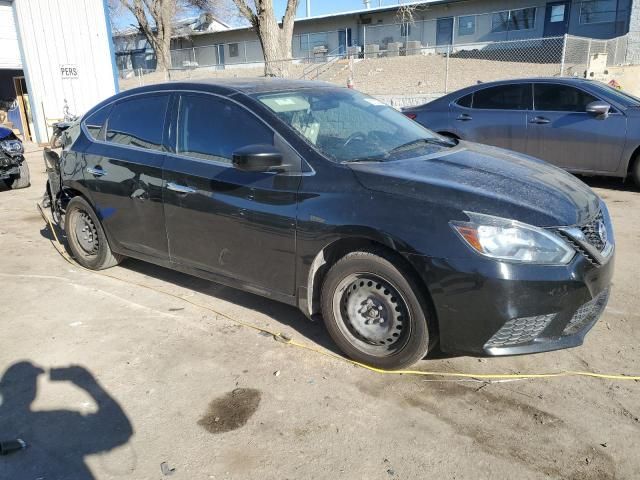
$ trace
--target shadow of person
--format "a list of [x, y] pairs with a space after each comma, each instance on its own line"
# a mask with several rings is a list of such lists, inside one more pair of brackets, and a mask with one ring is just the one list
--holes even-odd
[[105, 452], [127, 443], [133, 434], [133, 428], [121, 407], [103, 388], [88, 370], [80, 366], [51, 369], [48, 374], [51, 381], [67, 381], [88, 393], [98, 407], [95, 413], [82, 414], [78, 411], [64, 410], [33, 411], [30, 406], [36, 398], [38, 377], [46, 372], [26, 360], [10, 365], [0, 380], [0, 440], [22, 439], [28, 444], [27, 449], [0, 458], [0, 479], [39, 478], [50, 480], [89, 480], [94, 478], [84, 461], [84, 456]]

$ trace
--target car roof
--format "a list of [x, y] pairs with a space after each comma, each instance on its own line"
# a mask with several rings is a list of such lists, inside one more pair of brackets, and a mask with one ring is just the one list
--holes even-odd
[[453, 98], [457, 98], [477, 90], [489, 87], [521, 83], [545, 83], [549, 82], [573, 85], [588, 85], [594, 82], [593, 80], [583, 78], [567, 77], [531, 77], [529, 78], [517, 78], [478, 83], [474, 85], [467, 87], [458, 90], [443, 96], [433, 101], [434, 102], [445, 101], [443, 100], [449, 101]]
[[248, 95], [258, 93], [297, 90], [309, 88], [321, 88], [338, 87], [334, 84], [318, 81], [285, 79], [272, 77], [265, 77], [263, 78], [245, 78], [211, 79], [181, 81], [173, 81], [141, 87], [125, 91], [121, 95], [123, 98], [129, 94], [167, 90], [189, 90], [210, 91], [230, 95], [240, 93]]

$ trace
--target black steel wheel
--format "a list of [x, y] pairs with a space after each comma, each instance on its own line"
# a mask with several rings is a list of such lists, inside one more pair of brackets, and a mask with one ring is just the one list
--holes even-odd
[[355, 360], [372, 366], [388, 369], [398, 369], [412, 364], [425, 356], [429, 348], [428, 313], [425, 300], [412, 275], [399, 260], [384, 252], [354, 252], [347, 255], [335, 264], [328, 273], [322, 288], [322, 307], [324, 321], [332, 338], [347, 355]]
[[108, 268], [117, 265], [123, 257], [112, 252], [101, 224], [92, 208], [83, 197], [74, 197], [67, 206], [64, 228], [70, 249], [76, 261], [86, 268], [97, 270]]

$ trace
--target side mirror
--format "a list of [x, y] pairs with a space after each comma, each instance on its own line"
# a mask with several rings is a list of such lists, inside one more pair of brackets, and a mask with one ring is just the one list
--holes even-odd
[[591, 113], [597, 116], [605, 117], [606, 119], [612, 106], [607, 103], [602, 101], [595, 101], [590, 103], [586, 107], [586, 112]]
[[260, 172], [267, 172], [277, 167], [281, 167], [283, 161], [282, 154], [272, 145], [259, 145], [249, 145], [241, 148], [232, 153], [232, 161], [235, 168], [245, 171]]

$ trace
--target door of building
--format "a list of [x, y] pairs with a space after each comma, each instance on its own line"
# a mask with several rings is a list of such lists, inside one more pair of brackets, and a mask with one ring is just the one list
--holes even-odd
[[347, 28], [338, 32], [339, 54], [343, 55], [347, 53], [347, 47], [352, 46], [351, 39], [351, 28]]
[[453, 40], [453, 27], [454, 21], [453, 17], [448, 17], [444, 18], [438, 18], [436, 28], [436, 46], [444, 46], [451, 45]]
[[546, 4], [544, 31], [544, 37], [555, 37], [564, 35], [568, 32], [570, 15], [571, 1], [561, 1], [559, 2], [550, 2]]
[[14, 86], [16, 93], [16, 102], [20, 112], [20, 118], [22, 125], [22, 131], [24, 140], [28, 141], [32, 141], [34, 128], [29, 95], [27, 89], [27, 85], [24, 76], [13, 77]]

